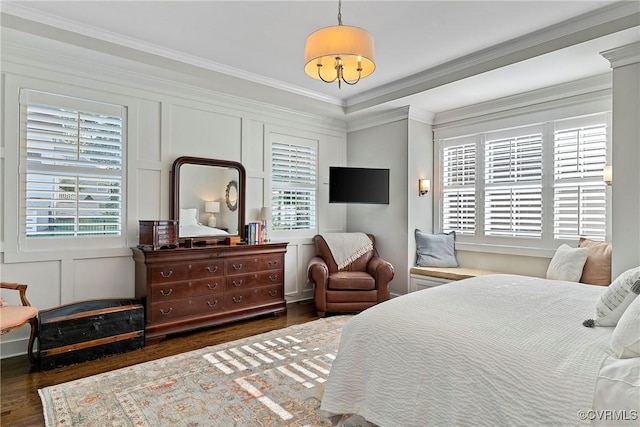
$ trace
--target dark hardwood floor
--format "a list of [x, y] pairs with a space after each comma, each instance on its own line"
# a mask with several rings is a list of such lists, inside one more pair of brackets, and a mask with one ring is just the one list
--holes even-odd
[[288, 304], [287, 314], [279, 317], [267, 316], [184, 334], [170, 336], [165, 340], [155, 344], [146, 346], [142, 349], [97, 360], [47, 371], [39, 372], [30, 366], [26, 355], [1, 360], [1, 402], [0, 425], [9, 427], [44, 426], [44, 419], [38, 389], [57, 384], [144, 362], [174, 355], [208, 346], [214, 345], [317, 319], [313, 303], [309, 302]]

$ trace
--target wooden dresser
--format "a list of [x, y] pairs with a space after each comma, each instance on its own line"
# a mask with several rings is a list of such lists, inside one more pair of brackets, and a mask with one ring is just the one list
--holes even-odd
[[167, 334], [175, 333], [271, 313], [286, 313], [286, 302], [284, 298], [284, 259], [287, 243], [267, 243], [263, 244], [229, 246], [225, 245], [157, 250], [132, 248], [135, 264], [136, 297], [143, 300], [145, 307], [145, 338], [147, 342], [162, 340]]

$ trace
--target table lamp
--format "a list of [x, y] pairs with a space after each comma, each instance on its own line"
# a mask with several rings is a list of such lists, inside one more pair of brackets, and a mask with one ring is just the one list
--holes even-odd
[[205, 202], [205, 212], [210, 213], [211, 213], [211, 216], [209, 217], [208, 224], [209, 227], [216, 227], [216, 220], [215, 213], [221, 212], [220, 211], [220, 203], [215, 201], [209, 201]]

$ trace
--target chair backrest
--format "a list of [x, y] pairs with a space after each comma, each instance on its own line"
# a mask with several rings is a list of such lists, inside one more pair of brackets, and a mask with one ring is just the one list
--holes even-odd
[[[333, 273], [339, 270], [336, 263], [326, 242], [321, 235], [316, 235], [314, 238], [314, 242], [316, 249], [316, 254], [325, 260], [329, 269], [329, 273]], [[366, 271], [367, 265], [375, 253], [375, 236], [371, 234], [366, 234], [372, 242], [374, 249], [367, 252], [341, 270], [342, 271]]]

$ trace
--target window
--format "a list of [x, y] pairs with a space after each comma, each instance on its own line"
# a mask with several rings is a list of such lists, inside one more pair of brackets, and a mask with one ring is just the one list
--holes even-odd
[[20, 169], [22, 177], [21, 183], [24, 200], [22, 214], [24, 219], [23, 238], [27, 242], [37, 239], [47, 238], [108, 237], [122, 237], [123, 189], [123, 127], [124, 107], [116, 106], [27, 90], [23, 90], [21, 94], [22, 128], [22, 158], [24, 162]]
[[603, 170], [606, 162], [607, 134], [606, 122], [595, 122], [591, 120], [576, 119], [556, 122], [554, 134], [554, 235], [555, 239], [574, 239], [580, 236], [587, 236], [596, 240], [604, 240], [606, 236], [606, 187], [603, 181]]
[[440, 140], [440, 158], [442, 199], [438, 210], [442, 232], [456, 231], [462, 242], [538, 248], [556, 247], [558, 241], [577, 240], [580, 236], [602, 241], [606, 238], [607, 220], [607, 197], [603, 174], [607, 153], [607, 132], [608, 114], [603, 113], [581, 117], [561, 120], [515, 128], [479, 133], [462, 137], [453, 137]]
[[457, 139], [447, 143], [443, 150], [443, 229], [448, 230], [454, 230], [460, 234], [474, 234], [476, 217], [475, 183], [476, 179], [476, 143], [472, 140], [461, 141]]
[[316, 230], [316, 183], [317, 155], [316, 142], [282, 135], [277, 135], [271, 145], [272, 149], [272, 193], [271, 197], [272, 207], [272, 227], [274, 231]]
[[540, 238], [542, 234], [542, 133], [519, 129], [511, 132], [501, 132], [494, 134], [487, 134], [484, 151], [485, 160], [484, 201], [484, 231], [487, 236], [529, 237]]

